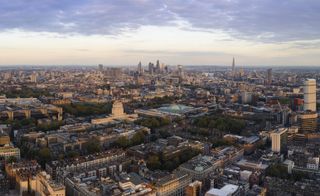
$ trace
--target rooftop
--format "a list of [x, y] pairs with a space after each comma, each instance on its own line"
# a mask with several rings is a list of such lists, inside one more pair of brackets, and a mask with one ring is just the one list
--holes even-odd
[[214, 188], [209, 190], [206, 194], [206, 196], [229, 196], [235, 193], [239, 188], [239, 186], [231, 184], [228, 184], [226, 185], [220, 189], [218, 189]]
[[161, 107], [156, 110], [158, 110], [162, 112], [168, 113], [183, 114], [191, 111], [195, 108], [192, 107], [179, 104], [172, 104], [170, 105]]

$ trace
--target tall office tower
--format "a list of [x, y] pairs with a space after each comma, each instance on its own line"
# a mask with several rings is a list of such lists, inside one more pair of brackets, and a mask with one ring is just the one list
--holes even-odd
[[244, 76], [244, 69], [242, 67], [239, 71], [239, 76], [242, 77]]
[[166, 64], [162, 63], [160, 65], [160, 72], [163, 73], [164, 71], [165, 65]]
[[154, 71], [154, 64], [150, 62], [149, 65], [149, 74], [151, 74], [152, 75]]
[[160, 64], [159, 60], [157, 60], [156, 65], [156, 72], [159, 73], [160, 71]]
[[279, 128], [271, 133], [272, 147], [272, 151], [275, 152], [279, 153], [280, 152], [284, 152], [286, 151], [287, 143], [287, 133], [288, 129], [286, 128]]
[[234, 78], [235, 74], [235, 58], [233, 56], [232, 69], [232, 75]]
[[141, 60], [138, 65], [138, 73], [141, 74], [142, 74], [142, 67]]
[[272, 81], [272, 68], [271, 68], [267, 70], [267, 85], [271, 85]]
[[31, 81], [31, 82], [36, 83], [37, 81], [37, 74], [36, 73], [32, 73], [30, 77]]
[[179, 77], [181, 77], [182, 79], [183, 75], [183, 69], [182, 65], [178, 65], [178, 73]]
[[164, 68], [165, 73], [169, 73], [169, 68], [170, 67], [166, 66]]
[[100, 64], [98, 66], [99, 71], [103, 71], [103, 66], [104, 65]]
[[314, 79], [307, 79], [304, 83], [304, 111], [309, 111], [316, 112], [316, 80]]

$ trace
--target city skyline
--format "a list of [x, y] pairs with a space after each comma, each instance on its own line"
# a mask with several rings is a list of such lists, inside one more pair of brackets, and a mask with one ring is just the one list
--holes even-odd
[[319, 184], [320, 162], [320, 131], [319, 127], [320, 97], [319, 90], [320, 68], [294, 67], [243, 67], [238, 65], [238, 59], [234, 56], [227, 67], [171, 65], [165, 64], [162, 59], [151, 61], [146, 67], [143, 61], [129, 67], [119, 67], [100, 64], [93, 66], [8, 66], [0, 67], [0, 161], [2, 166], [0, 170], [0, 195], [43, 196], [51, 195], [68, 196], [88, 195], [105, 196], [136, 195], [147, 196], [187, 196], [290, 195], [317, 196], [320, 190]]
[[319, 1], [283, 1], [279, 2], [274, 0], [248, 1], [244, 2], [237, 0], [211, 1], [207, 0], [195, 1], [163, 1], [147, 0], [103, 1], [99, 0], [91, 1], [84, 0], [78, 1], [29, 1], [13, 0], [2, 2], [0, 6], [0, 65], [93, 65], [97, 64], [118, 65], [131, 65], [141, 61], [145, 63], [159, 59], [169, 64], [202, 65], [230, 65], [230, 59], [235, 56], [239, 65], [306, 65], [315, 66], [319, 65], [320, 44], [319, 27], [318, 23], [320, 15], [317, 11], [320, 6]]

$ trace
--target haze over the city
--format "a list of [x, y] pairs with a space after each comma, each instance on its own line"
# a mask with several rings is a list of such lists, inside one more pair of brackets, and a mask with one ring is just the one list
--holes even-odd
[[125, 65], [136, 64], [141, 60], [143, 64], [160, 59], [168, 64], [203, 65], [230, 65], [232, 57], [235, 56], [239, 65], [319, 65], [320, 55], [320, 11], [320, 1], [314, 0], [216, 0], [177, 0], [173, 1], [165, 0], [60, 0], [3, 0], [0, 4], [0, 65], [65, 65], [69, 64], [94, 65], [101, 63], [109, 65]]

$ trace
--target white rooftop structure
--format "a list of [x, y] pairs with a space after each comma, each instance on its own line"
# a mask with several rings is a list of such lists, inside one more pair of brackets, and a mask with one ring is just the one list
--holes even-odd
[[237, 192], [239, 188], [239, 186], [231, 184], [228, 184], [226, 185], [220, 189], [213, 188], [208, 191], [205, 195], [206, 196], [231, 196]]

